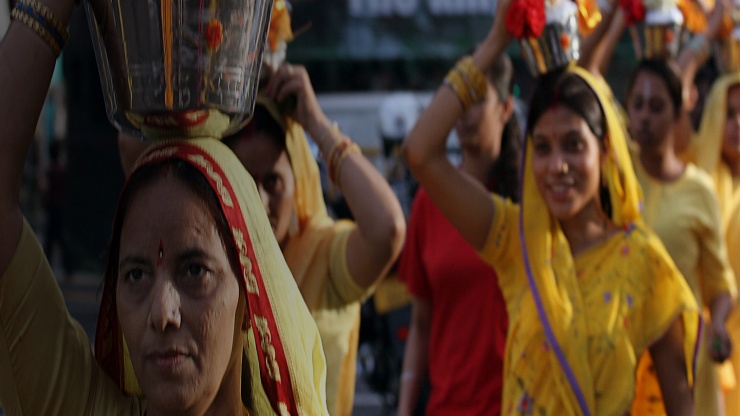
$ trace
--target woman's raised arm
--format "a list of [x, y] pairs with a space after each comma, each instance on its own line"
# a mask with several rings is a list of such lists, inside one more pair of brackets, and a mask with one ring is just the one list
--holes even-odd
[[[51, 79], [56, 58], [56, 54], [45, 40], [28, 25], [14, 19], [0, 45], [0, 116], [0, 213], [0, 277], [4, 273], [19, 241], [22, 227], [22, 217], [19, 206], [22, 172], [26, 157]], [[73, 0], [45, 0], [44, 3], [63, 27], [67, 26], [73, 7]]]
[[[494, 206], [489, 192], [476, 180], [460, 171], [448, 160], [446, 152], [446, 139], [458, 120], [465, 113], [460, 99], [454, 91], [446, 86], [442, 86], [422, 114], [404, 142], [403, 149], [405, 159], [411, 171], [428, 193], [435, 204], [468, 242], [479, 250], [483, 248], [494, 214]], [[472, 58], [479, 70], [485, 73], [490, 69], [509, 43], [510, 37], [505, 27], [504, 18], [510, 1], [499, 0], [493, 26], [485, 39], [477, 48]]]
[[383, 176], [361, 153], [352, 151], [354, 147], [330, 121], [319, 105], [309, 75], [303, 66], [284, 64], [273, 74], [264, 90], [267, 95], [281, 102], [292, 96], [296, 97], [295, 120], [303, 126], [319, 147], [326, 160], [331, 178], [341, 190], [354, 217], [357, 227], [351, 232], [347, 244], [347, 263], [350, 274], [357, 285], [367, 289], [384, 276], [400, 253], [405, 235], [405, 218], [397, 198]]

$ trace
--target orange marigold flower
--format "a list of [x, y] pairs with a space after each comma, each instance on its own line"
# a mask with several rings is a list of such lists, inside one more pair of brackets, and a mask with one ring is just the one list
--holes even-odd
[[282, 41], [288, 42], [293, 39], [293, 33], [291, 27], [290, 15], [286, 4], [284, 0], [276, 0], [274, 4], [271, 17], [270, 24], [268, 31], [268, 38], [270, 49], [274, 51]]
[[207, 24], [205, 30], [205, 37], [206, 43], [209, 49], [218, 49], [223, 40], [223, 25], [217, 18], [212, 18]]
[[570, 46], [571, 40], [569, 35], [565, 33], [561, 33], [560, 40], [561, 45], [564, 50], [567, 50]]

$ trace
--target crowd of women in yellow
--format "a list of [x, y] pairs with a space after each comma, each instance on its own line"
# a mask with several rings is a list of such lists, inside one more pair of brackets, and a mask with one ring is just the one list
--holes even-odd
[[[398, 257], [406, 229], [400, 205], [383, 178], [321, 110], [305, 67], [283, 64], [266, 75], [251, 123], [222, 142], [212, 138], [161, 142], [147, 148], [137, 145], [121, 156], [129, 178], [119, 201], [106, 269], [94, 355], [82, 328], [68, 315], [46, 258], [18, 207], [22, 167], [58, 51], [28, 23], [15, 19], [0, 47], [0, 112], [5, 130], [0, 139], [0, 347], [0, 402], [8, 414], [106, 414], [155, 415], [268, 414], [345, 415], [352, 414], [360, 305]], [[505, 18], [513, 0], [499, 0], [489, 33], [472, 54], [458, 61], [404, 142], [404, 157], [431, 200], [461, 235], [496, 272], [509, 320], [503, 368], [502, 414], [581, 415], [641, 414], [716, 415], [722, 406], [713, 360], [721, 363], [740, 342], [740, 311], [731, 313], [737, 289], [732, 270], [740, 273], [740, 180], [740, 76], [735, 72], [720, 77], [709, 96], [700, 129], [686, 155], [696, 165], [680, 160], [674, 142], [684, 104], [685, 79], [664, 61], [642, 61], [628, 90], [626, 118], [620, 116], [611, 91], [599, 73], [624, 16], [619, 7], [605, 13], [601, 26], [584, 45], [584, 60], [539, 75], [528, 115], [518, 202], [490, 193], [480, 182], [453, 165], [447, 156], [446, 139], [460, 118], [490, 90], [484, 76], [503, 55], [512, 37]], [[333, 183], [344, 193], [355, 221], [334, 221], [326, 211], [318, 169], [306, 132], [319, 149]], [[740, 414], [740, 353], [732, 351], [733, 370], [723, 379], [725, 415]], [[42, 0], [45, 13], [65, 25], [73, 7], [72, 0]], [[711, 312], [702, 341], [702, 307]]]

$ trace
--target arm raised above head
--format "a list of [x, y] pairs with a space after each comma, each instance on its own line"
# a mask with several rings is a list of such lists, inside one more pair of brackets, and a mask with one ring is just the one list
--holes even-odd
[[[55, 53], [45, 40], [30, 27], [18, 20], [13, 20], [4, 39], [0, 43], [0, 115], [0, 207], [0, 276], [2, 276], [19, 241], [22, 227], [22, 218], [19, 207], [22, 171], [53, 72], [56, 57]], [[61, 24], [65, 28], [71, 14], [73, 5], [72, 0], [45, 0], [44, 3]]]
[[264, 90], [267, 95], [281, 103], [290, 96], [295, 97], [295, 109], [292, 114], [296, 121], [302, 125], [318, 146], [328, 167], [331, 180], [341, 189], [358, 226], [350, 234], [347, 243], [346, 257], [350, 275], [360, 288], [369, 288], [384, 276], [399, 255], [405, 234], [405, 222], [404, 215], [397, 198], [383, 176], [358, 150], [357, 146], [331, 123], [319, 104], [308, 73], [304, 66], [284, 64], [271, 76]]
[[[478, 181], [455, 168], [447, 157], [446, 142], [448, 135], [465, 111], [461, 99], [453, 89], [445, 85], [440, 88], [419, 118], [403, 144], [404, 157], [410, 169], [419, 182], [425, 189], [435, 204], [459, 232], [476, 250], [480, 250], [484, 245], [494, 213], [494, 206], [489, 193]], [[494, 23], [488, 35], [477, 47], [472, 57], [472, 62], [481, 72], [486, 73], [503, 53], [511, 37], [505, 28], [505, 17], [510, 1], [499, 0]]]

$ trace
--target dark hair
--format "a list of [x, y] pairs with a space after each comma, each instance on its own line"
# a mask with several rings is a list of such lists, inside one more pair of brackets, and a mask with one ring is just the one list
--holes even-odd
[[[497, 180], [493, 191], [502, 196], [509, 198], [514, 201], [519, 201], [519, 175], [521, 158], [522, 134], [516, 114], [512, 114], [504, 126], [501, 138], [501, 148], [499, 157], [494, 167], [494, 176]], [[485, 75], [494, 88], [501, 102], [507, 101], [513, 95], [514, 81], [514, 68], [508, 55], [502, 54], [492, 67]]]
[[[563, 105], [584, 119], [589, 128], [603, 146], [607, 135], [605, 114], [596, 93], [583, 78], [572, 72], [567, 72], [567, 69], [561, 69], [541, 76], [534, 91], [527, 122], [527, 128], [529, 132], [533, 131], [535, 125], [539, 119], [546, 111], [554, 106]], [[611, 201], [608, 189], [602, 184], [599, 190], [599, 194], [603, 211], [611, 218], [612, 208]]]
[[253, 114], [248, 124], [242, 129], [233, 135], [223, 138], [222, 142], [231, 148], [236, 141], [247, 137], [256, 132], [265, 133], [279, 149], [286, 150], [286, 132], [280, 124], [264, 106], [258, 103], [254, 108]]
[[[183, 160], [172, 159], [159, 163], [155, 163], [135, 169], [121, 195], [114, 222], [106, 270], [106, 284], [115, 284], [117, 280], [122, 226], [133, 198], [140, 190], [166, 174], [176, 178], [194, 193], [204, 203], [215, 223], [221, 241], [225, 249], [233, 271], [237, 277], [241, 291], [245, 290], [242, 279], [238, 278], [241, 274], [237, 248], [233, 241], [230, 227], [222, 210], [217, 195], [204, 175], [196, 168]], [[242, 400], [249, 410], [253, 408], [251, 389], [251, 377], [247, 371], [247, 377], [242, 377]], [[115, 303], [116, 291], [112, 290]]]
[[635, 82], [638, 76], [641, 72], [649, 72], [663, 80], [664, 84], [668, 91], [674, 110], [674, 116], [678, 117], [683, 107], [682, 83], [678, 74], [667, 61], [652, 59], [642, 59], [634, 70], [628, 84], [628, 97], [632, 94], [632, 90]]
[[535, 125], [539, 119], [546, 111], [554, 106], [563, 105], [584, 119], [592, 133], [602, 142], [606, 136], [606, 124], [603, 110], [596, 94], [584, 79], [574, 73], [567, 72], [563, 69], [540, 76], [534, 92], [527, 121], [527, 128], [529, 132], [533, 131]]

